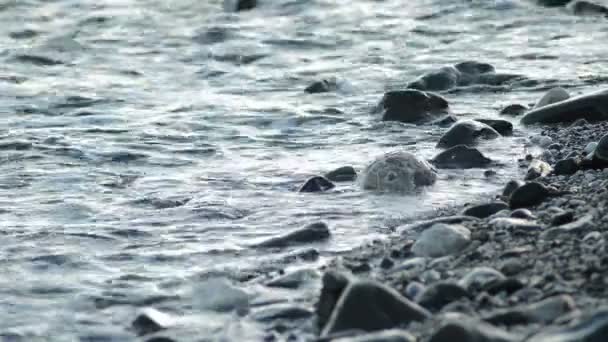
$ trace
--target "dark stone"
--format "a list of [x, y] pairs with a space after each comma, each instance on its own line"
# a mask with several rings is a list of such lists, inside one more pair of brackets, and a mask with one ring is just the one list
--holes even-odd
[[436, 94], [410, 89], [406, 90], [386, 92], [375, 111], [382, 113], [382, 121], [398, 121], [406, 123], [425, 123], [446, 114], [448, 109], [448, 102], [442, 97]]
[[502, 193], [502, 197], [509, 198], [514, 191], [526, 183], [516, 180], [510, 180], [505, 186]]
[[576, 15], [597, 15], [608, 16], [608, 8], [602, 5], [597, 4], [592, 2], [581, 0], [577, 0], [572, 3], [569, 7]]
[[357, 176], [356, 170], [351, 166], [344, 166], [328, 172], [325, 176], [328, 180], [335, 182], [347, 182], [356, 180]]
[[259, 247], [286, 247], [292, 245], [309, 243], [321, 241], [328, 239], [330, 236], [330, 232], [328, 226], [323, 222], [317, 222], [308, 225], [300, 229], [295, 230], [284, 235], [269, 239], [254, 246]]
[[496, 202], [487, 203], [474, 206], [468, 208], [463, 211], [463, 215], [476, 217], [481, 218], [486, 218], [502, 210], [508, 209], [510, 207], [506, 203], [498, 201]]
[[557, 226], [572, 222], [574, 219], [574, 213], [571, 211], [565, 211], [555, 215], [551, 218], [550, 225], [553, 226]]
[[169, 316], [155, 309], [147, 308], [142, 310], [136, 318], [131, 325], [133, 329], [138, 336], [141, 336], [154, 333], [162, 330], [167, 329], [170, 324], [169, 320]]
[[500, 135], [505, 136], [511, 136], [513, 133], [513, 124], [510, 122], [505, 120], [493, 119], [477, 119], [474, 121], [477, 121], [487, 125], [491, 127], [499, 133]]
[[153, 337], [149, 339], [148, 339], [144, 342], [176, 342], [176, 340], [166, 337], [160, 336], [156, 336], [158, 337]]
[[573, 0], [537, 0], [537, 3], [542, 6], [549, 7], [564, 7]]
[[317, 328], [320, 330], [324, 327], [329, 320], [335, 306], [349, 282], [349, 277], [346, 275], [333, 270], [329, 270], [322, 276], [322, 287], [318, 302], [316, 304], [315, 308]]
[[454, 282], [444, 281], [440, 281], [429, 286], [416, 296], [415, 301], [422, 306], [427, 309], [435, 312], [441, 310], [445, 305], [463, 298], [469, 298], [470, 294], [461, 286]]
[[441, 325], [431, 336], [428, 342], [512, 342], [521, 341], [521, 337], [510, 333], [496, 327], [461, 314], [453, 314], [441, 324]]
[[524, 208], [534, 206], [539, 204], [543, 202], [546, 198], [550, 196], [549, 190], [543, 185], [537, 182], [529, 182], [513, 191], [509, 199], [509, 206], [513, 209]]
[[254, 9], [257, 5], [257, 0], [239, 0], [237, 1], [236, 10], [238, 11], [242, 11]]
[[496, 176], [497, 172], [493, 170], [488, 170], [484, 171], [484, 177], [489, 178], [495, 176]]
[[393, 267], [394, 265], [394, 261], [389, 258], [385, 257], [386, 258], [383, 258], [380, 264], [380, 267], [383, 269], [389, 269]]
[[475, 144], [480, 139], [493, 139], [499, 137], [500, 135], [496, 130], [485, 124], [471, 120], [463, 120], [456, 123], [448, 129], [438, 142], [437, 147], [443, 148], [447, 148], [462, 144], [467, 145]]
[[441, 152], [430, 161], [438, 168], [461, 168], [465, 169], [470, 168], [480, 168], [486, 166], [492, 162], [492, 160], [484, 156], [480, 151], [475, 148], [469, 147], [465, 145], [457, 145]]
[[546, 331], [542, 331], [528, 339], [527, 342], [544, 342], [548, 341], [565, 342], [605, 342], [608, 335], [608, 308], [601, 308], [592, 315], [593, 316], [588, 317], [576, 324], [556, 329]]
[[305, 88], [305, 92], [313, 94], [316, 93], [323, 93], [327, 92], [334, 91], [337, 89], [337, 84], [335, 80], [329, 80], [325, 79], [320, 81], [316, 81]]
[[320, 277], [318, 272], [312, 269], [302, 269], [283, 275], [268, 282], [265, 286], [272, 287], [276, 287], [294, 289], [299, 288], [303, 284], [310, 280], [317, 279]]
[[518, 116], [524, 113], [528, 110], [528, 108], [522, 105], [518, 104], [512, 104], [505, 107], [501, 110], [499, 114], [502, 115], [514, 116]]
[[305, 183], [299, 190], [299, 192], [323, 192], [334, 188], [336, 186], [332, 182], [325, 178], [321, 176], [315, 176], [308, 179]]
[[252, 314], [252, 318], [257, 321], [262, 322], [268, 322], [276, 320], [287, 320], [292, 321], [294, 320], [308, 318], [314, 314], [310, 310], [302, 307], [291, 304], [282, 304], [267, 307], [257, 311]]
[[328, 322], [321, 335], [325, 336], [339, 332], [355, 329], [371, 332], [381, 330], [395, 328], [413, 321], [423, 321], [430, 317], [430, 313], [416, 304], [403, 297], [395, 290], [377, 282], [364, 280], [350, 282], [337, 303]]
[[559, 175], [571, 175], [577, 172], [579, 168], [578, 164], [574, 158], [569, 158], [560, 160], [555, 164], [554, 169], [554, 174]]
[[448, 127], [458, 121], [458, 120], [455, 116], [451, 115], [447, 115], [431, 122], [429, 124], [441, 127]]
[[537, 124], [570, 123], [582, 118], [591, 122], [598, 121], [604, 121], [608, 119], [608, 90], [603, 90], [592, 93], [579, 96], [531, 110], [525, 114], [521, 121], [524, 125]]
[[516, 278], [508, 278], [504, 279], [500, 279], [494, 282], [487, 284], [482, 290], [486, 292], [491, 295], [496, 295], [502, 292], [504, 292], [510, 295], [516, 292], [525, 287], [525, 285], [521, 281]]

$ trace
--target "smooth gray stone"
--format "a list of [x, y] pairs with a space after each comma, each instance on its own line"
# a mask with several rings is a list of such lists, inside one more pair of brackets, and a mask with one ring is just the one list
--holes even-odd
[[455, 282], [447, 281], [439, 281], [427, 287], [415, 297], [415, 301], [423, 307], [432, 311], [439, 311], [446, 305], [457, 300], [470, 297], [470, 294], [461, 286]]
[[401, 151], [390, 152], [378, 157], [368, 165], [366, 166], [361, 175], [361, 182], [363, 189], [384, 192], [392, 192], [411, 193], [424, 186], [429, 186], [434, 184], [437, 176], [436, 171], [428, 162], [417, 157], [412, 153]]
[[500, 136], [498, 132], [488, 125], [472, 120], [461, 120], [453, 125], [446, 131], [437, 144], [437, 147], [442, 148], [449, 148], [458, 145], [471, 145], [476, 143], [481, 139], [494, 139]]
[[552, 329], [548, 331], [544, 331], [537, 334], [526, 340], [525, 342], [605, 342], [608, 335], [608, 308], [601, 308], [592, 315], [576, 324], [561, 328]]
[[469, 147], [465, 145], [456, 145], [436, 155], [430, 162], [438, 168], [453, 169], [461, 168], [464, 169], [484, 167], [492, 163], [492, 160], [484, 156], [480, 151], [475, 148]]
[[603, 121], [608, 120], [608, 91], [607, 89], [571, 98], [567, 100], [551, 104], [540, 108], [534, 109], [526, 113], [521, 119], [521, 123], [526, 125], [535, 124], [571, 123], [579, 119], [585, 119], [591, 122], [596, 121]]
[[325, 336], [347, 330], [357, 329], [369, 332], [395, 328], [413, 321], [424, 321], [432, 315], [425, 309], [403, 297], [395, 290], [377, 282], [369, 280], [357, 280], [349, 283], [336, 305], [328, 322], [320, 336]]

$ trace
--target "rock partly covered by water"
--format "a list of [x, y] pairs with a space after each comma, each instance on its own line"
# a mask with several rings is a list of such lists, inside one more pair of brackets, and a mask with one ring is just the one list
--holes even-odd
[[472, 120], [462, 120], [459, 121], [449, 128], [447, 132], [442, 136], [436, 146], [442, 148], [447, 148], [459, 145], [472, 145], [483, 139], [495, 139], [501, 135], [491, 127], [483, 123]]
[[408, 152], [391, 152], [377, 158], [363, 170], [361, 177], [361, 182], [364, 189], [386, 192], [411, 192], [422, 187], [434, 184], [436, 180], [436, 171], [425, 161]]
[[411, 89], [406, 90], [394, 91], [386, 92], [374, 112], [382, 115], [382, 121], [397, 121], [407, 123], [426, 123], [442, 116], [446, 114], [449, 108], [447, 100], [437, 94]]
[[304, 193], [321, 192], [327, 191], [336, 187], [331, 181], [324, 177], [320, 176], [313, 176], [306, 181], [300, 188], [298, 192]]
[[569, 93], [564, 89], [560, 87], [556, 87], [551, 89], [538, 101], [534, 107], [536, 109], [555, 103], [559, 102], [564, 101], [570, 98]]
[[476, 84], [491, 85], [501, 85], [513, 80], [521, 78], [521, 75], [496, 73], [494, 67], [487, 63], [472, 61], [466, 61], [450, 66], [445, 66], [425, 74], [408, 84], [408, 88], [421, 90], [434, 91], [438, 91], [447, 90], [456, 87], [462, 87]]
[[603, 121], [608, 120], [608, 90], [601, 90], [596, 92], [575, 97], [570, 98], [566, 100], [550, 104], [527, 112], [521, 120], [522, 124], [543, 124], [570, 123], [580, 119], [584, 119], [590, 122]]
[[487, 166], [492, 163], [492, 160], [483, 155], [478, 149], [464, 145], [456, 145], [436, 155], [431, 161], [432, 164], [439, 168], [444, 168], [448, 169], [459, 168], [465, 169], [472, 168], [479, 168]]
[[281, 236], [275, 237], [257, 244], [254, 246], [259, 247], [286, 247], [292, 245], [303, 244], [321, 241], [323, 241], [329, 238], [331, 234], [327, 225], [323, 222], [316, 222], [299, 229], [292, 231]]

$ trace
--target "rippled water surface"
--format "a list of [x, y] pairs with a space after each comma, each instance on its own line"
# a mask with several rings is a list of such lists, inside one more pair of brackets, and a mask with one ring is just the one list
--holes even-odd
[[[576, 17], [560, 9], [540, 8], [524, 1], [388, 0], [292, 0], [264, 1], [256, 10], [230, 14], [220, 1], [107, 0], [103, 1], [49, 0], [6, 0], [0, 3], [0, 271], [0, 336], [51, 337], [55, 340], [119, 341], [135, 338], [128, 326], [138, 308], [151, 305], [192, 320], [183, 339], [256, 340], [262, 328], [251, 322], [197, 309], [196, 285], [210, 273], [220, 273], [238, 282], [248, 279], [260, 270], [296, 266], [307, 261], [294, 257], [310, 246], [320, 251], [322, 258], [385, 235], [402, 221], [494, 191], [519, 172], [516, 160], [526, 153], [525, 138], [534, 132], [516, 125], [516, 135], [482, 144], [480, 150], [504, 164], [494, 179], [483, 178], [483, 170], [441, 171], [438, 184], [416, 196], [381, 195], [363, 192], [357, 184], [339, 184], [336, 191], [323, 194], [299, 194], [296, 190], [307, 177], [349, 164], [360, 170], [377, 155], [401, 148], [428, 159], [438, 152], [434, 146], [445, 128], [383, 123], [369, 111], [387, 90], [400, 89], [426, 71], [468, 59], [491, 63], [500, 72], [521, 74], [534, 81], [506, 89], [463, 89], [445, 93], [454, 114], [464, 118], [496, 117], [500, 108], [511, 103], [534, 103], [549, 86], [560, 85], [575, 93], [593, 90], [605, 80], [608, 68], [605, 52], [608, 30], [605, 19]], [[327, 221], [333, 236], [327, 243], [269, 253], [248, 245], [318, 220]], [[302, 90], [313, 81], [337, 76], [339, 91], [326, 94], [306, 94]]]

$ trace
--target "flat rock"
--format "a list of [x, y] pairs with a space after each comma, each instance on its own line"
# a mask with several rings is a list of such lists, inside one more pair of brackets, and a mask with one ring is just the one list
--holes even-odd
[[364, 169], [361, 176], [362, 187], [366, 190], [373, 190], [383, 192], [412, 192], [422, 187], [431, 185], [435, 183], [437, 175], [435, 170], [430, 164], [411, 153], [398, 151], [385, 154], [377, 158]]
[[528, 182], [513, 191], [509, 198], [509, 204], [511, 209], [515, 209], [529, 207], [537, 205], [541, 203], [550, 196], [550, 191], [543, 185], [537, 182]]
[[462, 214], [468, 216], [472, 216], [480, 218], [486, 218], [493, 215], [498, 212], [509, 208], [508, 204], [501, 201], [497, 201], [495, 202], [485, 203], [483, 204], [472, 206], [464, 210]]
[[497, 131], [500, 135], [505, 136], [511, 136], [513, 133], [513, 124], [510, 122], [505, 120], [495, 119], [475, 119], [475, 121], [477, 121], [487, 125], [491, 127]]
[[485, 321], [491, 324], [509, 326], [516, 325], [537, 323], [546, 324], [550, 324], [556, 319], [570, 312], [575, 309], [575, 303], [572, 297], [565, 295], [560, 295], [547, 298], [539, 302], [512, 308], [497, 310], [484, 318]]
[[356, 170], [351, 166], [344, 166], [328, 172], [325, 176], [329, 181], [336, 182], [348, 182], [356, 180], [357, 176]]
[[528, 109], [527, 107], [520, 104], [510, 104], [512, 105], [508, 105], [502, 109], [499, 113], [500, 115], [517, 116], [521, 115], [527, 111]]
[[501, 135], [491, 127], [478, 121], [470, 120], [461, 120], [450, 127], [439, 140], [436, 147], [443, 148], [449, 148], [458, 145], [471, 145], [476, 144], [479, 140], [484, 139], [488, 140], [491, 139], [495, 139]]
[[478, 149], [464, 145], [456, 145], [436, 155], [430, 162], [438, 168], [453, 169], [462, 168], [460, 169], [479, 168], [484, 167], [492, 163], [492, 160], [483, 155]]
[[324, 177], [320, 176], [315, 176], [308, 179], [300, 188], [297, 192], [303, 193], [322, 192], [330, 190], [334, 188], [335, 186], [333, 183]]
[[570, 98], [569, 93], [565, 89], [560, 87], [556, 87], [549, 90], [537, 103], [534, 107], [534, 110], [548, 105], [566, 100]]
[[608, 119], [608, 90], [603, 90], [571, 98], [567, 100], [551, 104], [540, 108], [536, 108], [528, 112], [522, 117], [521, 122], [526, 125], [533, 124], [538, 124], [570, 123], [583, 118], [590, 122], [604, 121]]
[[414, 300], [423, 307], [433, 312], [439, 311], [446, 305], [450, 303], [461, 299], [470, 297], [470, 294], [461, 286], [455, 282], [447, 281], [441, 281], [432, 284], [419, 293]]
[[561, 235], [568, 234], [576, 234], [593, 227], [594, 226], [593, 215], [587, 214], [575, 221], [555, 227], [549, 229], [540, 234], [540, 238], [547, 240], [551, 240], [556, 238]]
[[332, 342], [416, 342], [416, 338], [408, 332], [403, 330], [393, 329], [388, 330], [366, 334], [350, 337], [339, 338], [335, 339], [331, 339]]
[[268, 248], [273, 247], [285, 247], [293, 245], [310, 243], [327, 240], [331, 236], [328, 226], [323, 222], [316, 222], [299, 229], [295, 230], [284, 235], [272, 238], [255, 245], [255, 247], [264, 247]]
[[406, 90], [386, 92], [374, 112], [382, 114], [382, 121], [397, 121], [407, 123], [413, 123], [417, 124], [426, 123], [447, 114], [449, 108], [447, 100], [437, 94], [411, 89]]
[[503, 330], [499, 328], [475, 319], [469, 317], [462, 314], [450, 314], [441, 324], [437, 330], [430, 336], [429, 342], [521, 342], [521, 337]]
[[357, 280], [349, 283], [336, 304], [330, 318], [321, 335], [325, 336], [339, 332], [356, 329], [370, 332], [394, 328], [415, 321], [423, 321], [431, 316], [428, 311], [400, 295], [397, 291], [382, 284], [368, 280]]
[[457, 253], [467, 247], [471, 240], [471, 232], [463, 226], [459, 225], [436, 224], [423, 232], [414, 244], [411, 249], [414, 254], [418, 256], [435, 258]]
[[608, 308], [602, 308], [598, 310], [591, 316], [575, 324], [569, 326], [543, 331], [526, 340], [526, 342], [604, 342], [608, 333]]

